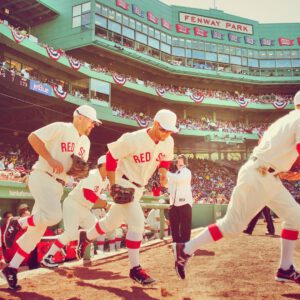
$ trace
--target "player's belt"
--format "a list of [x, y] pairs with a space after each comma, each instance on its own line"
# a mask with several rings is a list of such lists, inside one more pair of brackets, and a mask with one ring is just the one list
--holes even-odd
[[54, 177], [51, 173], [47, 172], [45, 172], [45, 173], [54, 179], [59, 183], [63, 185], [64, 187], [66, 183], [64, 180]]
[[[267, 172], [272, 174], [272, 172], [273, 174], [276, 170], [271, 167], [270, 167], [266, 168], [266, 170]], [[254, 161], [255, 161], [259, 158], [255, 156], [251, 156], [250, 159]]]
[[143, 186], [135, 182], [129, 180], [129, 179], [125, 174], [121, 177], [126, 180], [127, 180], [133, 184], [137, 187], [142, 188], [140, 187], [144, 187]]

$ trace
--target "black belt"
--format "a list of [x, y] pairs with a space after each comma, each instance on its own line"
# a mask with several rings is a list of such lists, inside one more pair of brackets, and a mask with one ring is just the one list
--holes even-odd
[[64, 180], [54, 177], [51, 173], [47, 172], [45, 172], [45, 173], [54, 179], [59, 183], [63, 185], [64, 187], [66, 183]]
[[[276, 170], [271, 167], [270, 167], [267, 169], [268, 173], [274, 173]], [[254, 156], [251, 156], [250, 159], [254, 161], [256, 161], [258, 158]]]
[[143, 186], [135, 182], [129, 180], [129, 178], [125, 175], [123, 175], [122, 178], [129, 181], [137, 187], [139, 188], [143, 187]]

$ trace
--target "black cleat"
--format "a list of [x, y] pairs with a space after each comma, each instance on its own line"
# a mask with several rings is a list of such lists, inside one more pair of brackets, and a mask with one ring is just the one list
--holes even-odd
[[59, 266], [59, 264], [54, 261], [53, 256], [54, 255], [50, 255], [43, 257], [43, 258], [40, 263], [41, 265], [41, 266], [49, 268], [55, 268]]
[[79, 230], [79, 232], [78, 245], [76, 249], [76, 253], [77, 259], [79, 259], [83, 258], [85, 251], [86, 247], [92, 242], [87, 238], [87, 232], [84, 230]]
[[143, 285], [144, 286], [152, 284], [155, 282], [155, 279], [151, 278], [141, 266], [140, 265], [135, 267], [131, 269], [130, 270], [129, 277], [136, 282], [137, 282]]
[[185, 279], [185, 268], [188, 261], [192, 256], [187, 254], [184, 252], [185, 244], [183, 243], [174, 243], [172, 246], [173, 251], [175, 259], [175, 269], [177, 274], [180, 279]]
[[295, 269], [293, 265], [292, 264], [288, 270], [278, 269], [276, 276], [275, 275], [275, 280], [281, 282], [290, 282], [300, 284], [300, 275]]
[[17, 233], [20, 231], [21, 227], [18, 221], [19, 217], [11, 217], [8, 221], [4, 234], [4, 242], [7, 248], [11, 248], [13, 246]]
[[0, 275], [7, 281], [9, 288], [9, 289], [14, 290], [16, 291], [21, 289], [21, 286], [17, 284], [17, 269], [6, 266], [0, 273]]

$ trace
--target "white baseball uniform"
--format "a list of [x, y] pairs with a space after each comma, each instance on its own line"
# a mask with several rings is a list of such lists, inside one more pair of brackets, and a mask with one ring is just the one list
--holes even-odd
[[[127, 240], [132, 240], [131, 236], [135, 236], [135, 240], [142, 241], [142, 234], [144, 230], [144, 215], [141, 207], [139, 201], [143, 194], [144, 187], [148, 182], [150, 178], [162, 161], [172, 161], [174, 154], [174, 139], [170, 136], [164, 141], [156, 143], [152, 140], [147, 131], [148, 129], [142, 129], [137, 131], [123, 134], [118, 140], [112, 143], [108, 144], [108, 148], [114, 159], [118, 160], [116, 172], [116, 184], [126, 187], [135, 188], [134, 201], [127, 204], [118, 204], [114, 203], [111, 207], [106, 217], [99, 222], [100, 227], [104, 232], [108, 232], [118, 227], [123, 222], [128, 225]], [[128, 179], [124, 179], [124, 174]]]
[[[261, 142], [254, 150], [252, 156], [241, 168], [238, 175], [237, 183], [233, 191], [229, 205], [225, 217], [216, 222], [223, 236], [233, 235], [242, 231], [256, 214], [265, 206], [270, 207], [283, 221], [283, 228], [289, 230], [299, 230], [300, 226], [300, 206], [284, 186], [279, 178], [275, 176], [278, 172], [288, 171], [296, 160], [298, 155], [296, 145], [300, 143], [300, 110], [294, 110], [287, 115], [274, 122], [263, 135]], [[265, 175], [257, 169], [261, 168], [266, 169]]]
[[60, 243], [66, 246], [70, 241], [78, 239], [78, 232], [79, 226], [84, 229], [88, 229], [96, 224], [97, 220], [95, 216], [91, 211], [91, 209], [98, 198], [101, 198], [101, 194], [105, 191], [109, 183], [107, 177], [103, 180], [101, 175], [98, 169], [90, 170], [88, 177], [82, 179], [76, 187], [70, 192], [66, 198], [63, 203], [63, 211], [64, 233], [57, 237]]
[[57, 224], [61, 220], [62, 216], [61, 203], [60, 203], [64, 188], [63, 184], [56, 179], [66, 181], [68, 175], [65, 173], [70, 169], [72, 162], [71, 156], [73, 153], [86, 160], [88, 159], [90, 147], [90, 142], [87, 136], [80, 136], [78, 132], [72, 123], [55, 122], [39, 129], [33, 132], [38, 138], [44, 142], [46, 148], [53, 158], [57, 160], [63, 164], [64, 169], [61, 174], [54, 174], [51, 168], [45, 159], [39, 156], [38, 160], [34, 165], [30, 174], [28, 183], [30, 191], [35, 201], [32, 213], [34, 222], [28, 229], [25, 234], [20, 237], [17, 242], [20, 248], [26, 253], [30, 253], [38, 242], [39, 242], [47, 227]]

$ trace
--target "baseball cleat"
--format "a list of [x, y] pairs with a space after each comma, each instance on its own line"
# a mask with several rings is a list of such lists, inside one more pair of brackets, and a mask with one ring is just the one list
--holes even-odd
[[47, 255], [49, 256], [46, 256], [41, 260], [40, 264], [44, 267], [51, 268], [55, 268], [59, 266], [59, 264], [54, 261], [53, 255]]
[[0, 273], [0, 275], [7, 281], [9, 288], [9, 289], [14, 290], [16, 291], [21, 289], [21, 286], [17, 284], [17, 269], [6, 266]]
[[187, 254], [184, 252], [185, 244], [183, 243], [173, 243], [172, 248], [174, 254], [175, 260], [175, 269], [177, 274], [180, 279], [185, 279], [185, 268], [188, 261], [192, 256]]
[[141, 266], [140, 265], [135, 267], [131, 269], [130, 270], [129, 277], [136, 282], [137, 282], [143, 285], [144, 286], [152, 284], [155, 282], [155, 279], [151, 278]]
[[19, 218], [17, 217], [11, 217], [8, 222], [4, 233], [4, 242], [7, 248], [11, 248], [13, 246], [17, 233], [20, 231], [21, 227], [18, 221]]
[[275, 275], [275, 280], [279, 282], [291, 282], [295, 283], [300, 284], [300, 275], [295, 269], [293, 265], [292, 264], [288, 270], [278, 269], [276, 276]]
[[79, 259], [83, 258], [86, 247], [88, 246], [91, 241], [87, 239], [87, 232], [84, 230], [79, 230], [79, 232], [78, 245], [76, 249], [76, 253], [77, 259]]

